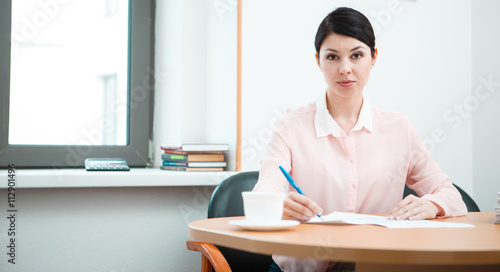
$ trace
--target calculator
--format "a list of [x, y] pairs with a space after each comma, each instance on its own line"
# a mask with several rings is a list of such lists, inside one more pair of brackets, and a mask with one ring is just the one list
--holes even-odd
[[129, 171], [130, 169], [125, 159], [117, 158], [89, 158], [85, 159], [85, 167], [87, 171]]

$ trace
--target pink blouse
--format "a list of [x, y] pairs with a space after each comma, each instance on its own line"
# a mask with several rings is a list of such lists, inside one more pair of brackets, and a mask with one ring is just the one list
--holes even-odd
[[372, 108], [365, 98], [357, 123], [347, 136], [327, 111], [326, 97], [324, 93], [316, 102], [287, 113], [282, 123], [277, 129], [268, 147], [268, 152], [261, 165], [259, 180], [253, 191], [271, 191], [286, 192], [293, 190], [279, 169], [279, 164], [285, 168], [305, 194], [319, 205], [326, 215], [335, 211], [358, 213], [388, 213], [402, 198], [405, 183], [421, 197], [432, 201], [441, 206], [445, 212], [444, 216], [456, 216], [463, 215], [468, 212], [460, 194], [452, 184], [449, 176], [440, 170], [415, 130], [404, 114]]
[[[318, 204], [326, 215], [335, 211], [358, 213], [389, 213], [402, 198], [405, 183], [421, 197], [432, 201], [443, 208], [445, 216], [457, 216], [466, 214], [467, 209], [459, 193], [452, 183], [448, 175], [441, 171], [406, 116], [399, 113], [372, 108], [365, 98], [355, 127], [346, 135], [327, 110], [325, 93], [316, 102], [287, 113], [268, 146], [268, 153], [262, 161], [258, 182], [253, 191], [270, 191], [287, 192], [294, 189], [290, 186], [278, 166], [283, 166], [306, 195]], [[325, 271], [333, 262], [274, 255], [273, 258], [283, 271]]]

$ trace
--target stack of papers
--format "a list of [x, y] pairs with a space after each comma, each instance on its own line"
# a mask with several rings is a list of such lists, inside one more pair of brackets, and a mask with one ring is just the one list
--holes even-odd
[[500, 192], [498, 192], [498, 196], [497, 203], [495, 206], [495, 218], [494, 223], [496, 224], [500, 224]]
[[307, 223], [322, 224], [330, 224], [343, 225], [348, 224], [365, 225], [363, 224], [376, 225], [391, 228], [469, 228], [474, 227], [474, 225], [462, 223], [443, 222], [434, 220], [391, 220], [384, 216], [379, 216], [339, 212], [335, 212], [328, 215], [322, 216], [323, 220], [315, 217]]

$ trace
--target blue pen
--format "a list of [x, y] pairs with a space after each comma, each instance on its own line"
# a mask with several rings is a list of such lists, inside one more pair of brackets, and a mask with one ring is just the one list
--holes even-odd
[[[280, 169], [285, 176], [288, 181], [293, 188], [300, 194], [305, 196], [305, 195], [302, 191], [296, 184], [292, 178], [285, 169], [281, 166], [279, 166]], [[322, 220], [323, 220], [321, 216], [322, 215], [316, 215]]]

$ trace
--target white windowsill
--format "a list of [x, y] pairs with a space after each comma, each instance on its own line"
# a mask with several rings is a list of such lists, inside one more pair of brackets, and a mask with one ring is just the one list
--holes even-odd
[[[133, 168], [129, 171], [87, 171], [83, 169], [16, 169], [15, 178], [15, 188], [81, 188], [104, 187], [148, 187], [189, 186], [216, 186], [226, 178], [237, 173], [232, 171], [216, 172], [182, 172], [161, 170], [157, 168], [151, 169], [137, 168]], [[8, 187], [8, 177], [7, 170], [0, 170], [0, 189], [4, 189]]]

